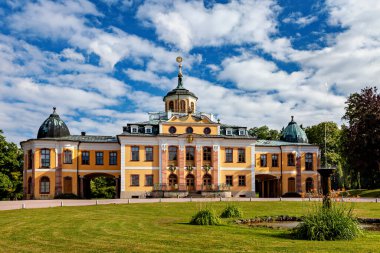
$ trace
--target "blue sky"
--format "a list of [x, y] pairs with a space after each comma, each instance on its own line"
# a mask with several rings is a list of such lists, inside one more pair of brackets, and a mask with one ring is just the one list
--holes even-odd
[[118, 135], [126, 123], [147, 120], [147, 112], [164, 110], [162, 97], [176, 85], [177, 66], [174, 58], [180, 54], [184, 59], [183, 66], [185, 86], [198, 96], [198, 110], [217, 114], [222, 123], [243, 125], [249, 127], [266, 125], [279, 130], [288, 123], [290, 116], [294, 115], [297, 122], [306, 126], [329, 120], [342, 124], [346, 96], [369, 85], [375, 86], [380, 75], [380, 29], [380, 2], [375, 0], [294, 1], [290, 0], [269, 1], [181, 1], [85, 0], [39, 1], [8, 0], [0, 2], [0, 127], [10, 141], [18, 142], [36, 136], [39, 126], [48, 117], [54, 105], [74, 135], [86, 130], [87, 134]]

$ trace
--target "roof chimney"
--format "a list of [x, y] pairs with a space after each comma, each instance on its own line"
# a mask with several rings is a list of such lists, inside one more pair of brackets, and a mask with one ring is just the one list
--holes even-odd
[[86, 134], [86, 132], [81, 132], [81, 136], [85, 136]]

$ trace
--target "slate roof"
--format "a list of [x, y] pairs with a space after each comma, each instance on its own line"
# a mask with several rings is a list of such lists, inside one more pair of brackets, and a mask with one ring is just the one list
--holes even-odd
[[315, 146], [317, 145], [312, 145], [308, 143], [299, 143], [289, 142], [273, 140], [257, 140], [256, 145], [257, 146]]
[[64, 121], [60, 119], [59, 115], [56, 113], [56, 109], [54, 106], [53, 111], [53, 113], [43, 122], [39, 129], [37, 136], [37, 138], [54, 137], [58, 137], [69, 136], [70, 134], [69, 130]]
[[68, 135], [70, 136], [58, 137], [50, 137], [44, 138], [32, 139], [26, 140], [29, 141], [33, 140], [54, 141], [68, 141], [92, 143], [118, 143], [116, 136], [107, 136], [87, 135], [84, 136], [80, 135]]

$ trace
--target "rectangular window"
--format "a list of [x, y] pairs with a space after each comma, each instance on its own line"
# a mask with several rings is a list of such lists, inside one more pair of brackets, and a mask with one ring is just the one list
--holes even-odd
[[186, 147], [186, 161], [194, 161], [194, 155], [195, 151], [194, 147]]
[[153, 147], [145, 147], [145, 155], [146, 161], [153, 161]]
[[50, 166], [50, 150], [48, 149], [42, 149], [41, 152], [41, 166], [44, 168], [49, 168]]
[[169, 149], [169, 160], [172, 161], [176, 161], [177, 159], [177, 147], [173, 146], [170, 146]]
[[72, 151], [70, 150], [65, 150], [64, 153], [64, 164], [72, 164]]
[[153, 186], [153, 175], [145, 175], [145, 186]]
[[203, 161], [211, 161], [211, 147], [203, 147]]
[[245, 163], [245, 149], [238, 149], [238, 162], [241, 163]]
[[239, 186], [246, 186], [246, 176], [244, 175], [239, 175]]
[[305, 169], [308, 170], [313, 170], [313, 154], [311, 153], [306, 153], [305, 160]]
[[109, 165], [117, 165], [117, 152], [113, 151], [112, 150], [109, 154]]
[[233, 176], [227, 175], [226, 178], [226, 184], [230, 186], [233, 186]]
[[32, 169], [33, 163], [33, 154], [32, 150], [28, 150], [28, 169]]
[[90, 160], [89, 153], [88, 151], [82, 151], [82, 165], [88, 165], [90, 164]]
[[226, 148], [225, 151], [226, 158], [226, 162], [233, 162], [233, 149], [231, 148]]
[[103, 152], [96, 152], [96, 165], [103, 165]]
[[267, 155], [265, 154], [261, 154], [260, 157], [260, 167], [267, 167]]
[[272, 167], [278, 167], [278, 155], [276, 154], [272, 154]]
[[294, 154], [291, 153], [287, 155], [288, 161], [288, 166], [295, 166], [295, 161]]
[[133, 146], [131, 149], [131, 160], [134, 161], [139, 161], [139, 147], [137, 146]]
[[139, 186], [139, 175], [131, 175], [131, 186]]

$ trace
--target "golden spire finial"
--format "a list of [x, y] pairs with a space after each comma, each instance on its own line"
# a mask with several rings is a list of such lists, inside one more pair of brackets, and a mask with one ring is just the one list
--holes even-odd
[[176, 59], [177, 63], [179, 63], [178, 79], [178, 83], [177, 88], [183, 88], [183, 84], [182, 79], [183, 75], [182, 74], [182, 64], [183, 58], [180, 56], [179, 55]]

